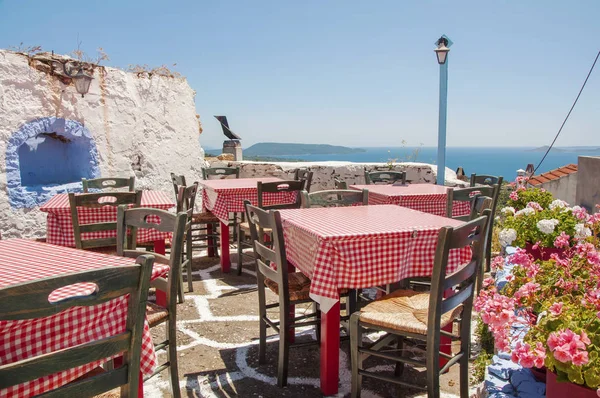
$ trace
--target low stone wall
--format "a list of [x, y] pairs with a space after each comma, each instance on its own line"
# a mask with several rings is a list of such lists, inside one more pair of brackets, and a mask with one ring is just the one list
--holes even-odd
[[[238, 162], [221, 160], [215, 158], [206, 158], [211, 167], [225, 166], [234, 167], [240, 167], [240, 177], [245, 178], [269, 176], [285, 179], [293, 179], [294, 173], [298, 168], [308, 169], [313, 172], [312, 186], [311, 191], [334, 189], [334, 177], [346, 181], [348, 185], [365, 183], [364, 176], [365, 168], [370, 171], [382, 171], [389, 170], [407, 172], [407, 183], [435, 183], [437, 169], [435, 165], [423, 163], [395, 163], [390, 170], [386, 163], [363, 163], [341, 162], [278, 162], [274, 163], [243, 161]], [[466, 185], [468, 184], [456, 178], [456, 173], [450, 169], [446, 167], [446, 186]]]

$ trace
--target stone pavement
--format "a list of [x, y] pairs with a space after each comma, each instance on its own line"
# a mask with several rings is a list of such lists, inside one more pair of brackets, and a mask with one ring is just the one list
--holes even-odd
[[[194, 292], [186, 295], [185, 302], [178, 305], [178, 340], [180, 389], [183, 397], [264, 397], [292, 397], [305, 398], [322, 396], [319, 389], [319, 345], [291, 348], [288, 385], [285, 389], [276, 386], [277, 353], [277, 337], [269, 330], [270, 341], [267, 351], [267, 364], [258, 366], [258, 307], [254, 265], [245, 265], [244, 272], [240, 277], [233, 272], [225, 275], [221, 273], [217, 258], [198, 257], [194, 261]], [[404, 397], [425, 397], [422, 392], [399, 387], [367, 378], [363, 382], [363, 398]], [[340, 351], [340, 385], [338, 397], [349, 397], [351, 376], [350, 371], [349, 341], [342, 341]], [[171, 397], [167, 371], [144, 383], [145, 397]], [[458, 366], [453, 366], [448, 374], [441, 376], [442, 398], [458, 397]], [[392, 371], [393, 367], [378, 359], [370, 359], [365, 363], [372, 369], [383, 371]], [[421, 379], [424, 384], [425, 372], [406, 367], [404, 375], [408, 380]], [[298, 339], [314, 339], [314, 331], [310, 329], [298, 332]], [[157, 339], [164, 336], [164, 329], [160, 326], [152, 330]], [[164, 353], [159, 353], [159, 360], [165, 360]], [[297, 308], [296, 312], [302, 312], [306, 308]], [[238, 261], [234, 255], [231, 262]], [[269, 293], [272, 300], [277, 297]]]

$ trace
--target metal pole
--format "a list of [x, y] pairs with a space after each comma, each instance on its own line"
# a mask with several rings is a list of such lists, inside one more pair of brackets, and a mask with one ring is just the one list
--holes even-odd
[[440, 66], [440, 78], [439, 103], [438, 141], [437, 164], [437, 184], [443, 186], [445, 182], [446, 152], [446, 130], [447, 108], [448, 75], [448, 58], [446, 62]]

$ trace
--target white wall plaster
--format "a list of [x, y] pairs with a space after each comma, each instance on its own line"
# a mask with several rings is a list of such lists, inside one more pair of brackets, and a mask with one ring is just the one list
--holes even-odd
[[[52, 116], [79, 121], [89, 129], [98, 148], [101, 176], [136, 176], [136, 186], [141, 189], [155, 189], [171, 193], [170, 171], [195, 178], [201, 176], [204, 154], [198, 139], [199, 129], [194, 100], [195, 93], [185, 79], [156, 76], [149, 78], [106, 66], [104, 75], [96, 68], [89, 92], [83, 99], [71, 85], [66, 86], [56, 78], [29, 66], [27, 56], [0, 49], [0, 230], [3, 237], [41, 237], [45, 235], [46, 215], [37, 208], [25, 209], [11, 208], [7, 196], [6, 155], [7, 142], [15, 131], [25, 124], [38, 118]], [[141, 170], [136, 170], [134, 164], [139, 161]]]

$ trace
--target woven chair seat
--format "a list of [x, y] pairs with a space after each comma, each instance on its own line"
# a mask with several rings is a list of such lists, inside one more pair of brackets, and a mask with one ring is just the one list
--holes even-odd
[[[310, 279], [300, 272], [288, 273], [288, 278], [289, 296], [291, 301], [296, 301], [305, 300], [309, 299], [310, 283], [311, 283]], [[267, 278], [265, 281], [265, 285], [275, 294], [279, 295], [279, 288], [278, 284], [274, 281]]]
[[[240, 230], [250, 233], [250, 227], [248, 222], [238, 223]], [[272, 233], [272, 229], [270, 228], [264, 228], [263, 230], [265, 234], [270, 234]]]
[[[366, 323], [395, 330], [425, 335], [427, 334], [428, 323], [428, 316], [430, 297], [429, 293], [416, 292], [412, 290], [397, 290], [385, 296], [370, 303], [363, 307], [360, 313], [360, 321]], [[458, 317], [462, 311], [462, 305], [442, 315], [441, 320], [441, 328], [445, 327]]]
[[168, 318], [169, 314], [166, 308], [165, 308], [153, 303], [147, 303], [146, 314], [149, 326], [151, 328], [163, 322]]
[[212, 213], [208, 211], [206, 212], [198, 213], [194, 213], [192, 216], [192, 222], [195, 223], [217, 223], [221, 221]]

